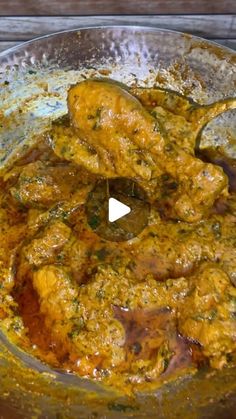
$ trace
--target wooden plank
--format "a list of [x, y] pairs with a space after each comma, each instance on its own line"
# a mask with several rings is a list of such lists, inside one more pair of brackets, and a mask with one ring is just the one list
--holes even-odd
[[[236, 50], [236, 39], [213, 39], [213, 41], [232, 49]], [[17, 45], [21, 43], [22, 42], [10, 41], [0, 41], [0, 52]]]
[[100, 14], [144, 14], [191, 13], [236, 13], [236, 4], [235, 0], [148, 0], [73, 0], [1, 0], [1, 15], [54, 15], [87, 14], [95, 15]]
[[185, 15], [177, 16], [161, 15], [163, 16], [109, 16], [83, 17], [79, 16], [55, 17], [52, 18], [48, 16], [42, 17], [0, 17], [0, 40], [10, 41], [17, 40], [27, 40], [34, 37], [54, 32], [81, 27], [95, 25], [129, 24], [136, 25], [144, 25], [170, 29], [194, 34], [202, 37], [221, 38], [236, 38], [236, 21], [232, 15], [195, 15], [189, 16]]

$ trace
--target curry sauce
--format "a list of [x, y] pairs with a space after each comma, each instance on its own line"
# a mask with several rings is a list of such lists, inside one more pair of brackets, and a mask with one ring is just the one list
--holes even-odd
[[[134, 88], [129, 90], [109, 82], [89, 80], [72, 87], [68, 93], [68, 115], [54, 122], [49, 132], [38, 138], [38, 143], [1, 177], [0, 208], [0, 235], [1, 239], [0, 262], [0, 317], [3, 331], [19, 346], [55, 368], [99, 381], [128, 393], [147, 389], [187, 373], [194, 373], [203, 366], [218, 369], [236, 365], [236, 196], [228, 177], [220, 165], [211, 163], [207, 156], [196, 155], [196, 140], [202, 127], [207, 121], [227, 108], [227, 101], [201, 110], [186, 99], [162, 90]], [[122, 178], [134, 179], [144, 190], [151, 207], [148, 224], [137, 237], [121, 242], [113, 242], [98, 236], [88, 223], [86, 212], [86, 201], [97, 182], [105, 178]]]

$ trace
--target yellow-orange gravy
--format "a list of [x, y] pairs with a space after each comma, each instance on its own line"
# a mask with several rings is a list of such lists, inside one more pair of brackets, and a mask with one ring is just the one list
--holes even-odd
[[[175, 112], [156, 92], [153, 100], [153, 90], [127, 92], [108, 83], [89, 81], [72, 88], [68, 95], [69, 116], [54, 123], [51, 131], [10, 168], [1, 178], [0, 207], [0, 316], [2, 328], [14, 342], [55, 368], [76, 373], [129, 392], [145, 389], [188, 372], [194, 372], [204, 364], [216, 369], [235, 365], [236, 341], [236, 198], [233, 188], [228, 192], [228, 178], [219, 165], [205, 162], [195, 156], [194, 141], [198, 123], [187, 115], [184, 107]], [[87, 198], [97, 181], [108, 177], [128, 177], [139, 183], [146, 192], [151, 206], [150, 220], [143, 231], [134, 239], [121, 242], [105, 240], [97, 235], [87, 221], [85, 206]], [[99, 222], [94, 215], [94, 225]]]

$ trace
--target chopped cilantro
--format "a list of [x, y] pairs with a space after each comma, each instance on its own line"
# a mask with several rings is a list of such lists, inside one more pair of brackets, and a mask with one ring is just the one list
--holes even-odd
[[108, 403], [108, 409], [111, 410], [119, 412], [123, 412], [132, 411], [138, 410], [138, 407], [136, 406], [131, 405], [127, 405], [120, 403], [115, 402], [112, 402]]
[[100, 223], [100, 218], [98, 216], [94, 215], [94, 216], [90, 218], [88, 222], [92, 229], [94, 229], [98, 227]]
[[105, 247], [104, 247], [100, 249], [95, 252], [95, 254], [98, 259], [98, 260], [103, 261], [104, 261], [106, 257], [109, 253]]

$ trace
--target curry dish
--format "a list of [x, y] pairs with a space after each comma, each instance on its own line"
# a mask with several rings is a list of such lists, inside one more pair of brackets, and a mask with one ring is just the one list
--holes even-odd
[[[177, 377], [194, 373], [204, 367], [219, 369], [236, 365], [236, 200], [233, 181], [215, 161], [215, 153], [202, 155], [195, 148], [202, 128], [210, 119], [233, 106], [229, 100], [204, 107], [197, 106], [187, 99], [174, 93], [159, 89], [129, 88], [104, 80], [87, 80], [69, 88], [68, 97], [68, 114], [53, 123], [50, 131], [38, 138], [38, 142], [1, 177], [0, 214], [1, 247], [0, 252], [0, 317], [3, 330], [17, 345], [56, 369], [93, 379], [128, 393], [145, 390]], [[137, 237], [121, 242], [113, 242], [99, 237], [88, 224], [85, 207], [87, 199], [97, 182], [105, 178], [128, 178], [138, 183], [144, 190], [151, 208], [147, 225]]]

